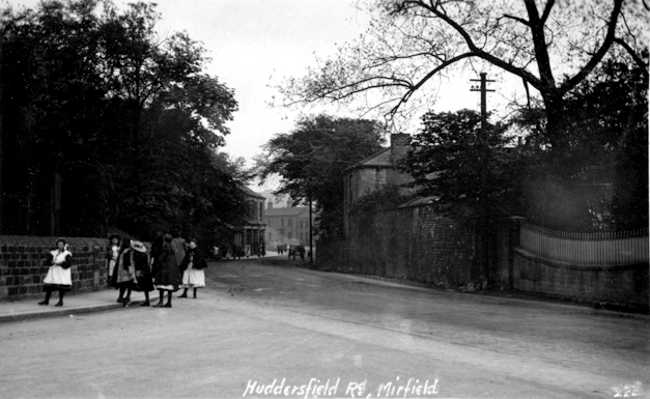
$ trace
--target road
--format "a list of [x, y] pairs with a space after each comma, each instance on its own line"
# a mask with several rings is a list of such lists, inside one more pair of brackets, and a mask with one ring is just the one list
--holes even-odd
[[[459, 398], [611, 398], [626, 388], [638, 397], [650, 397], [650, 318], [640, 316], [623, 315], [580, 307], [376, 283], [352, 276], [306, 270], [283, 262], [246, 260], [211, 263], [208, 272], [209, 287], [199, 292], [199, 299], [175, 299], [172, 309], [132, 308], [82, 316], [7, 323], [0, 326], [0, 397], [166, 398], [170, 397], [227, 398], [255, 397], [249, 394], [253, 386], [288, 388], [289, 397], [304, 397], [299, 390], [328, 383], [330, 397], [400, 397]], [[429, 392], [399, 391], [396, 387], [409, 385]], [[256, 397], [284, 397], [260, 394]]]

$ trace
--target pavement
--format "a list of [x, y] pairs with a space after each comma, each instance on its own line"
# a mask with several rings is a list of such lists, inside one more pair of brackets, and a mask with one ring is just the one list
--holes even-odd
[[[57, 318], [24, 320], [0, 325], [0, 397], [109, 398], [172, 398], [301, 397], [305, 395], [280, 395], [250, 394], [250, 386], [268, 384], [303, 385], [311, 382], [337, 384], [336, 397], [521, 398], [589, 398], [650, 397], [650, 320], [640, 315], [617, 314], [584, 307], [426, 289], [342, 274], [317, 272], [285, 264], [269, 265], [253, 260], [211, 263], [207, 271], [208, 287], [200, 291], [198, 299], [174, 299], [172, 309], [133, 307], [124, 310]], [[406, 384], [411, 378], [411, 385], [435, 384], [435, 392], [427, 395], [380, 392], [382, 386]], [[95, 301], [115, 301], [115, 292], [97, 293]]]
[[33, 298], [0, 302], [0, 323], [33, 319], [65, 316], [118, 309], [122, 309], [122, 304], [116, 303], [117, 292], [112, 289], [99, 290], [99, 291], [79, 293], [74, 295], [69, 293], [64, 297], [64, 306], [60, 307], [53, 306], [58, 300], [57, 292], [53, 293], [50, 301], [50, 305], [41, 306], [36, 303], [44, 298], [38, 297]]

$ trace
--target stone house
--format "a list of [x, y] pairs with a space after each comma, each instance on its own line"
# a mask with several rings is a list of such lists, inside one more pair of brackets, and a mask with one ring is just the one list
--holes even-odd
[[406, 192], [410, 190], [403, 186], [413, 181], [412, 177], [398, 169], [398, 162], [405, 157], [410, 147], [410, 135], [403, 133], [399, 133], [390, 135], [390, 146], [348, 168], [344, 177], [344, 229], [347, 235], [350, 227], [350, 213], [352, 205], [360, 198], [371, 193], [379, 191], [390, 186], [402, 186], [399, 191]]

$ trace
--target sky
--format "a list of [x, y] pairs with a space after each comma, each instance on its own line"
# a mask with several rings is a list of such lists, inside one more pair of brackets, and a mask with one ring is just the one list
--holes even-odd
[[[292, 76], [299, 77], [304, 74], [308, 66], [315, 64], [316, 57], [325, 58], [336, 50], [337, 46], [352, 40], [365, 31], [368, 18], [365, 12], [357, 7], [357, 0], [156, 0], [162, 17], [157, 31], [162, 39], [176, 31], [185, 31], [195, 40], [202, 42], [210, 59], [205, 69], [235, 91], [239, 108], [230, 124], [231, 134], [227, 136], [224, 150], [234, 158], [243, 156], [251, 166], [254, 157], [262, 152], [261, 146], [277, 133], [291, 131], [300, 115], [312, 115], [322, 111], [339, 116], [355, 116], [343, 107], [313, 106], [303, 109], [290, 109], [271, 105], [272, 99], [278, 94], [273, 86]], [[432, 107], [438, 111], [454, 110], [465, 107], [479, 110], [479, 93], [469, 93], [470, 79], [477, 76], [471, 70], [451, 75], [451, 76], [431, 85], [430, 90], [438, 92], [438, 102]], [[497, 107], [502, 106], [506, 99], [512, 97], [512, 82], [502, 74], [494, 74], [490, 76], [498, 81], [491, 86], [498, 91], [487, 100]], [[4, 0], [0, 4], [35, 6], [39, 0]], [[418, 123], [417, 119], [407, 127], [407, 133], [415, 133]], [[129, 0], [113, 0], [117, 4], [127, 4]]]

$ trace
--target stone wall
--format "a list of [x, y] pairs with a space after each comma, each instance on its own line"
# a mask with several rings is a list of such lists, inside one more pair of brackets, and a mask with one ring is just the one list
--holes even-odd
[[[381, 276], [389, 278], [406, 279], [442, 287], [466, 288], [470, 282], [477, 289], [476, 283], [483, 277], [477, 274], [477, 265], [474, 258], [475, 243], [472, 229], [436, 214], [429, 206], [416, 207], [352, 216], [349, 233], [345, 240], [334, 242], [320, 242], [317, 263], [319, 268], [337, 271]], [[519, 247], [519, 229], [521, 218], [505, 218], [491, 225], [489, 256], [489, 283], [492, 288], [517, 291], [617, 309], [640, 311], [649, 311], [649, 263], [609, 266], [590, 266], [565, 263], [539, 257]]]
[[514, 289], [527, 292], [532, 292], [573, 301], [615, 308], [626, 308], [632, 310], [648, 310], [648, 263], [626, 265], [598, 266], [578, 265], [541, 258], [520, 248], [514, 248], [514, 254], [513, 277]]
[[[36, 296], [42, 293], [42, 282], [49, 267], [42, 264], [47, 254], [55, 245], [56, 237], [14, 236], [0, 235], [0, 300], [7, 299], [17, 299], [32, 296]], [[64, 237], [70, 245], [70, 249], [73, 255], [72, 260], [72, 277], [73, 283], [72, 292], [92, 291], [105, 287], [107, 271], [105, 265], [104, 250], [108, 240], [99, 238], [73, 237]]]
[[349, 232], [345, 240], [334, 242], [319, 242], [319, 255], [316, 260], [319, 267], [337, 271], [376, 275], [391, 278], [406, 279], [443, 287], [456, 287], [464, 285], [472, 281], [471, 271], [474, 260], [474, 236], [472, 230], [460, 225], [452, 220], [438, 215], [429, 206], [419, 206], [379, 212], [352, 215]]

